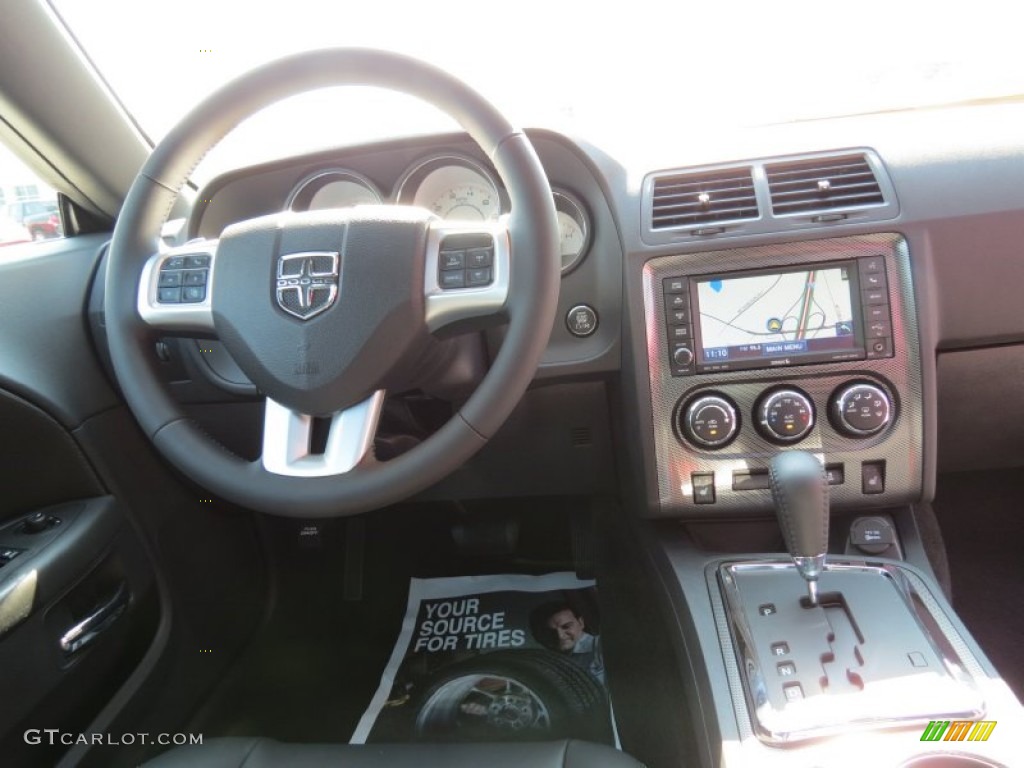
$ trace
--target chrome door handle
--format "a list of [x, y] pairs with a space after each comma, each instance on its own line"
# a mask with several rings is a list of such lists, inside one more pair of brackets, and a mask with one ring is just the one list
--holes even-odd
[[130, 594], [126, 583], [122, 582], [117, 589], [112, 597], [84, 619], [67, 630], [60, 639], [61, 650], [66, 654], [76, 653], [94, 642], [102, 632], [109, 628], [125, 610], [130, 600]]

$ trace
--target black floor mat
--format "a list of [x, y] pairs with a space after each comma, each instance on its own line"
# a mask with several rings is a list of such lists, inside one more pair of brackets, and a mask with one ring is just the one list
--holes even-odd
[[1024, 469], [961, 473], [940, 476], [934, 506], [947, 548], [951, 572], [954, 607], [990, 659], [1019, 698], [1024, 700], [1024, 513]]
[[[566, 502], [533, 502], [525, 513], [522, 504], [491, 504], [484, 511], [444, 504], [407, 506], [366, 515], [362, 600], [345, 601], [346, 520], [321, 521], [319, 537], [300, 537], [301, 521], [266, 517], [264, 531], [278, 578], [274, 606], [264, 627], [188, 726], [208, 736], [265, 736], [291, 742], [347, 742], [378, 686], [400, 630], [406, 606], [410, 576], [427, 578], [471, 573], [542, 572], [571, 568]], [[454, 543], [453, 525], [473, 526], [477, 520], [501, 521], [513, 515], [520, 521], [518, 549], [530, 559], [467, 555]]]

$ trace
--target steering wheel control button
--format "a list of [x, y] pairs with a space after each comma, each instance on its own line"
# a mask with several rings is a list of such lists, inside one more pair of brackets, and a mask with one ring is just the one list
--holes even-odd
[[200, 285], [205, 286], [207, 282], [208, 270], [202, 269], [204, 270], [198, 270], [186, 271], [182, 273], [183, 277], [182, 284], [188, 286], [195, 286]]
[[181, 302], [181, 288], [175, 287], [171, 288], [158, 288], [158, 303], [164, 304]]
[[864, 462], [862, 465], [862, 493], [870, 495], [884, 493], [885, 487], [885, 461], [879, 462]]
[[446, 271], [441, 273], [439, 280], [440, 286], [445, 289], [462, 288], [466, 286], [466, 277], [464, 269], [456, 271]]
[[211, 257], [208, 255], [202, 254], [204, 255], [194, 255], [185, 257], [185, 268], [208, 268], [211, 263]]
[[692, 400], [685, 409], [682, 416], [681, 431], [688, 441], [700, 447], [714, 449], [723, 447], [732, 441], [738, 433], [738, 419], [734, 404], [724, 396], [714, 393], [709, 393]]
[[494, 264], [495, 252], [493, 239], [486, 233], [449, 234], [441, 243], [438, 258], [438, 285], [443, 290], [484, 287], [494, 284]]
[[699, 505], [704, 504], [715, 504], [714, 473], [691, 473], [692, 496], [694, 503]]
[[881, 517], [864, 517], [854, 521], [850, 529], [850, 543], [859, 550], [869, 555], [881, 555], [891, 546], [896, 543], [896, 535], [891, 522]]
[[481, 286], [490, 284], [493, 281], [491, 268], [486, 268], [468, 269], [466, 283], [469, 286]]
[[442, 271], [451, 270], [462, 270], [465, 266], [465, 252], [460, 250], [453, 251], [442, 251], [440, 254], [440, 268]]
[[182, 256], [180, 257], [172, 257], [163, 262], [161, 267], [161, 271], [178, 270], [184, 269], [186, 266], [186, 257]]
[[833, 423], [838, 431], [849, 437], [868, 437], [881, 431], [890, 423], [892, 407], [888, 395], [877, 385], [866, 383], [856, 383], [842, 388], [832, 397], [831, 412]]
[[160, 271], [158, 286], [161, 287], [176, 287], [181, 286], [182, 282], [183, 273], [179, 271]]
[[592, 307], [586, 304], [579, 304], [570, 309], [566, 316], [566, 324], [568, 329], [571, 334], [579, 338], [584, 338], [593, 334], [597, 329], [599, 323], [599, 319], [596, 310]]
[[493, 249], [487, 248], [475, 248], [467, 251], [467, 257], [466, 266], [471, 269], [486, 267], [492, 266], [493, 260]]
[[787, 444], [801, 441], [813, 428], [815, 419], [814, 407], [809, 397], [801, 391], [794, 388], [774, 391], [764, 397], [757, 409], [757, 426], [762, 435], [771, 442]]
[[206, 297], [206, 286], [186, 286], [181, 289], [181, 303], [198, 303], [204, 301]]

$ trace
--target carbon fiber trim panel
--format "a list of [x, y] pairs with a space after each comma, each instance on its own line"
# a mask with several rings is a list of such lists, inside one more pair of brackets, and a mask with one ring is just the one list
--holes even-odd
[[[919, 500], [923, 484], [923, 410], [919, 336], [907, 242], [898, 234], [878, 234], [669, 256], [652, 259], [644, 265], [643, 281], [654, 438], [659, 494], [658, 516], [711, 516], [771, 510], [772, 504], [769, 490], [732, 491], [732, 471], [764, 468], [780, 448], [764, 439], [754, 428], [754, 405], [764, 392], [779, 385], [796, 386], [809, 395], [816, 409], [816, 426], [794, 447], [823, 456], [827, 464], [844, 464], [845, 483], [830, 487], [833, 508], [850, 508], [889, 505]], [[827, 262], [881, 255], [885, 258], [895, 357], [847, 362], [834, 362], [770, 369], [673, 377], [670, 370], [662, 282], [663, 278]], [[827, 419], [829, 399], [840, 385], [856, 380], [873, 382], [889, 393], [894, 405], [894, 419], [881, 433], [862, 440], [838, 434]], [[741, 424], [739, 437], [724, 450], [705, 450], [684, 441], [677, 428], [679, 409], [695, 395], [710, 391], [724, 394], [736, 402]], [[861, 463], [885, 461], [885, 492], [863, 495], [861, 485]], [[715, 504], [693, 504], [691, 473], [715, 472]]]

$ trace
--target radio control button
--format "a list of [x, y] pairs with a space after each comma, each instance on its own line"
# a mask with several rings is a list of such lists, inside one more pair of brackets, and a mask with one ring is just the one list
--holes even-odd
[[673, 326], [668, 329], [669, 333], [669, 339], [673, 341], [684, 341], [689, 339], [691, 335], [689, 325], [680, 325], [676, 326]]
[[867, 355], [868, 359], [877, 358], [892, 357], [892, 342], [891, 338], [874, 338], [867, 341]]
[[677, 345], [672, 351], [672, 358], [674, 363], [678, 366], [684, 368], [690, 366], [694, 360], [694, 356], [693, 352], [688, 346], [682, 345]]
[[680, 294], [685, 292], [687, 288], [687, 280], [684, 278], [668, 278], [663, 281], [663, 289], [666, 294]]
[[887, 303], [888, 299], [888, 295], [886, 290], [881, 288], [876, 288], [872, 289], [867, 289], [862, 291], [863, 304], [870, 305]]
[[866, 291], [877, 289], [885, 289], [887, 286], [886, 277], [884, 273], [861, 273], [861, 288]]
[[859, 259], [860, 267], [861, 274], [878, 273], [885, 273], [884, 256], [872, 256]]
[[891, 402], [886, 392], [876, 385], [867, 383], [856, 383], [842, 388], [832, 397], [830, 414], [834, 425], [839, 432], [850, 437], [866, 437], [876, 434], [885, 428], [891, 420]]
[[882, 321], [888, 323], [890, 320], [890, 314], [888, 304], [879, 304], [866, 307], [864, 313], [866, 323], [870, 323]]
[[668, 325], [681, 325], [689, 323], [689, 313], [685, 310], [670, 310], [667, 311], [667, 319]]
[[814, 405], [805, 393], [795, 389], [784, 389], [772, 392], [764, 397], [757, 409], [757, 426], [764, 437], [773, 442], [790, 444], [805, 438], [814, 426]]
[[684, 310], [688, 308], [689, 303], [686, 294], [674, 294], [666, 296], [666, 306], [671, 310]]

